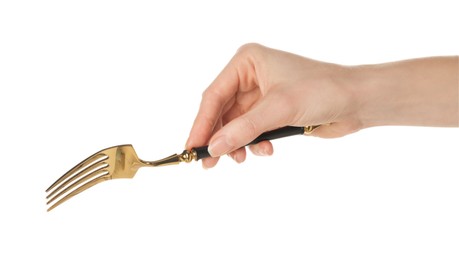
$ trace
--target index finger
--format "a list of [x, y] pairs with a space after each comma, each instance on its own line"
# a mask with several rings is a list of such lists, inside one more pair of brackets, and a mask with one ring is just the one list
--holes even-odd
[[211, 136], [216, 125], [221, 115], [225, 105], [237, 92], [239, 83], [239, 79], [237, 71], [234, 65], [234, 58], [222, 71], [206, 90], [204, 91], [197, 116], [196, 117], [186, 143], [186, 149], [206, 145]]

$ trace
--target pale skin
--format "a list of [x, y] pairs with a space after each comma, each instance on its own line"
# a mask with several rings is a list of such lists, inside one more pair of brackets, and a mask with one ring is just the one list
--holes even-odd
[[[390, 125], [448, 127], [459, 127], [459, 56], [421, 58], [374, 65], [346, 66], [318, 61], [256, 44], [248, 44], [241, 47], [223, 70], [203, 93], [200, 107], [186, 144], [186, 149], [207, 145], [212, 158], [203, 159], [203, 168], [210, 168], [216, 165], [220, 156], [227, 154], [240, 164], [246, 157], [245, 145], [264, 132], [288, 125], [295, 126], [321, 125], [311, 135], [326, 138], [340, 137], [369, 127]], [[272, 142], [264, 141], [248, 148], [256, 155], [271, 155], [273, 151]]]

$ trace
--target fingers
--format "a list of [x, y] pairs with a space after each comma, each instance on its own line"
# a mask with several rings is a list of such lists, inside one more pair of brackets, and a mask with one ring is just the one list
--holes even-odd
[[254, 145], [250, 145], [249, 148], [253, 154], [260, 156], [271, 156], [273, 153], [273, 147], [271, 142], [269, 141], [263, 141], [259, 143]]
[[[220, 157], [209, 157], [211, 158], [206, 158], [202, 160], [202, 166], [204, 169], [208, 169], [214, 167], [218, 162]], [[222, 124], [223, 124], [221, 119], [219, 120], [218, 120], [216, 124], [212, 133], [213, 134], [219, 130], [220, 128], [221, 130]]]
[[[273, 147], [271, 142], [269, 141], [262, 141], [262, 142], [252, 145], [249, 146], [249, 148], [254, 155], [261, 156], [269, 156], [273, 154]], [[242, 147], [228, 154], [235, 162], [240, 163], [244, 162], [246, 158], [246, 148]]]
[[207, 143], [213, 132], [216, 124], [219, 119], [225, 104], [234, 96], [237, 91], [238, 85], [238, 76], [236, 70], [233, 69], [230, 62], [223, 70], [210, 86], [203, 94], [199, 110], [189, 135], [189, 137], [186, 143], [186, 149], [190, 149], [194, 147], [205, 145]]
[[[253, 57], [256, 53], [256, 57], [260, 56], [260, 50], [265, 48], [256, 44], [248, 44], [241, 47], [236, 54], [203, 94], [201, 104], [186, 144], [187, 150], [195, 146], [200, 146], [206, 144], [210, 139], [216, 123], [220, 118], [225, 107], [228, 107], [228, 103], [235, 100], [236, 93], [240, 91], [245, 93], [258, 88], [258, 82], [255, 63], [257, 59]], [[257, 98], [257, 91], [254, 91], [253, 95], [247, 95], [251, 101]]]
[[[284, 102], [268, 96], [264, 96], [266, 97], [258, 103], [250, 110], [246, 113], [236, 118], [220, 129], [212, 138], [209, 143], [209, 153], [213, 156], [220, 156], [231, 152], [249, 143], [265, 131], [274, 129], [283, 126], [285, 126], [289, 119], [286, 115], [288, 115], [291, 108], [286, 104], [289, 102]], [[269, 146], [267, 152], [271, 152]], [[259, 146], [265, 148], [267, 147]]]
[[[190, 149], [209, 144], [209, 153], [214, 157], [218, 157], [224, 154], [232, 153], [230, 155], [235, 161], [240, 162], [244, 161], [246, 157], [246, 150], [242, 147], [260, 134], [268, 127], [273, 126], [268, 123], [260, 124], [257, 114], [266, 109], [265, 107], [259, 111], [250, 112], [246, 113], [247, 109], [252, 110], [252, 105], [258, 101], [261, 97], [262, 93], [259, 88], [255, 65], [253, 64], [257, 59], [253, 58], [251, 54], [260, 53], [261, 46], [253, 45], [248, 45], [240, 49], [230, 62], [203, 94], [199, 110], [186, 143], [186, 149]], [[272, 153], [272, 146], [265, 144], [253, 149], [260, 154], [267, 153]], [[208, 168], [215, 166], [218, 160], [214, 158], [207, 158], [202, 161], [203, 167]], [[223, 117], [226, 121], [231, 120], [226, 131], [216, 131], [220, 129], [219, 122]], [[212, 138], [214, 142], [209, 142], [209, 139], [219, 133], [223, 137], [225, 132], [230, 133], [229, 138]], [[249, 131], [245, 131], [248, 126]]]
[[202, 160], [202, 167], [205, 169], [209, 169], [214, 167], [218, 162], [220, 157], [211, 158], [213, 157], [209, 158], [206, 158]]
[[228, 154], [235, 162], [240, 163], [244, 162], [246, 158], [246, 149], [243, 147], [242, 147]]

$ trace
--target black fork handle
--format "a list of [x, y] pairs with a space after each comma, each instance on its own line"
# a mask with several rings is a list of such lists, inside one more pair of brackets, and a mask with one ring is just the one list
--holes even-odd
[[[296, 135], [303, 135], [309, 131], [310, 132], [318, 126], [306, 127], [306, 132], [305, 131], [305, 127], [286, 126], [281, 128], [266, 132], [262, 134], [246, 145], [246, 146], [258, 143], [262, 141], [271, 140]], [[208, 146], [197, 147], [192, 149], [192, 152], [196, 154], [196, 160], [207, 158], [211, 156], [208, 151]]]

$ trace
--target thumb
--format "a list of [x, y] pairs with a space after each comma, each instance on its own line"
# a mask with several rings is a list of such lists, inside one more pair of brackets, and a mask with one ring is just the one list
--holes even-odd
[[210, 140], [208, 150], [210, 154], [214, 157], [220, 156], [226, 154], [244, 146], [266, 131], [275, 129], [286, 125], [288, 121], [289, 107], [281, 107], [281, 103], [286, 103], [277, 101], [271, 102], [266, 98], [257, 104], [250, 110], [244, 114], [232, 120], [218, 131]]

